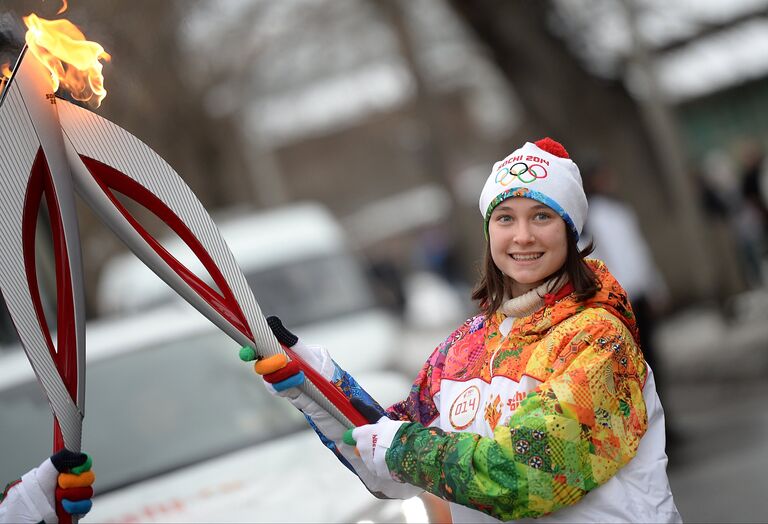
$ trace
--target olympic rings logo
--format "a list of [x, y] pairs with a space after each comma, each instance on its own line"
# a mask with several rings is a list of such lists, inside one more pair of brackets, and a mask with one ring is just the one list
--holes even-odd
[[517, 178], [520, 182], [528, 184], [533, 182], [538, 179], [546, 178], [548, 174], [547, 170], [542, 164], [535, 164], [529, 165], [524, 162], [517, 162], [508, 168], [506, 167], [499, 169], [496, 174], [495, 181], [505, 187], [509, 185]]

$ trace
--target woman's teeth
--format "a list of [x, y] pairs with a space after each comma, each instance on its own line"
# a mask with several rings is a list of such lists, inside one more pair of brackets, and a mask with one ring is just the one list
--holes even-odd
[[536, 254], [513, 254], [511, 255], [514, 260], [523, 261], [527, 261], [534, 260], [540, 258], [543, 254], [544, 253], [540, 253]]

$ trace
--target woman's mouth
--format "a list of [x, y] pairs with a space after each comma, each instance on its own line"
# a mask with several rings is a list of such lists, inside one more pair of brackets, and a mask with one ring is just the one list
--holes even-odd
[[518, 262], [526, 262], [536, 260], [542, 257], [544, 253], [513, 253], [509, 256], [514, 260]]

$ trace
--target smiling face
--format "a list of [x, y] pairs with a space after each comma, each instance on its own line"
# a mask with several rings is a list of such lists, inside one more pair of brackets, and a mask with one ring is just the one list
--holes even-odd
[[549, 207], [535, 200], [515, 197], [506, 199], [494, 209], [490, 218], [488, 228], [491, 256], [495, 264], [504, 275], [511, 279], [513, 297], [518, 296], [540, 285], [565, 264], [567, 253], [567, 233], [565, 221]]

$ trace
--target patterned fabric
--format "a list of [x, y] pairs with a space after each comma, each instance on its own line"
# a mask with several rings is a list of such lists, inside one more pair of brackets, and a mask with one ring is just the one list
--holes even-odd
[[[387, 416], [388, 414], [359, 384], [351, 375], [342, 369], [334, 362], [335, 367], [333, 376], [331, 381], [347, 398], [351, 399], [356, 397], [376, 410], [381, 412], [381, 416]], [[340, 462], [351, 471], [357, 475], [357, 473], [346, 458], [342, 455], [335, 442], [329, 438], [319, 429], [310, 416], [305, 414], [306, 420], [325, 446], [334, 453]]]
[[494, 209], [503, 201], [511, 197], [521, 197], [533, 199], [545, 204], [558, 214], [566, 223], [569, 230], [574, 234], [577, 239], [579, 238], [579, 228], [565, 210], [554, 200], [542, 192], [529, 189], [525, 187], [513, 187], [502, 192], [491, 201], [484, 216], [484, 229], [486, 237], [488, 236], [488, 231], [490, 219]]
[[380, 416], [387, 416], [388, 414], [370, 395], [367, 391], [363, 389], [351, 375], [342, 369], [334, 362], [335, 368], [334, 375], [331, 381], [348, 399], [356, 398], [380, 412]]
[[[594, 298], [579, 303], [570, 295], [523, 318], [516, 319], [506, 336], [498, 330], [504, 315], [478, 316], [467, 321], [435, 350], [419, 374], [407, 399], [389, 408], [391, 416], [411, 422], [402, 426], [385, 458], [394, 478], [417, 485], [443, 498], [506, 520], [541, 516], [578, 502], [586, 493], [609, 480], [634, 457], [647, 426], [646, 408], [641, 391], [648, 371], [638, 346], [633, 314], [623, 290], [601, 262], [589, 261], [603, 286]], [[477, 414], [464, 433], [456, 420], [446, 423], [446, 400], [440, 401], [440, 393], [447, 394], [448, 388], [474, 383], [490, 385], [478, 395], [467, 397], [468, 386], [450, 405], [451, 417], [463, 412], [453, 406], [465, 397]], [[530, 389], [510, 390], [507, 384], [530, 384]], [[440, 427], [453, 427], [453, 432], [430, 426], [440, 417]], [[475, 431], [485, 427], [485, 436]]]

